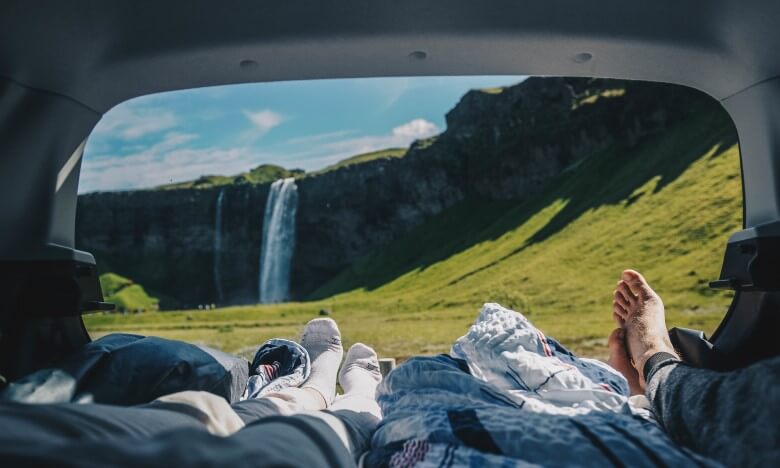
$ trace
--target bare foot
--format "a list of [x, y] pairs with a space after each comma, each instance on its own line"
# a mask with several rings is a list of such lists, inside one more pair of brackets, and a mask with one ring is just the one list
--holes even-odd
[[676, 354], [669, 338], [665, 322], [664, 306], [662, 300], [650, 287], [642, 275], [633, 270], [625, 270], [614, 294], [613, 310], [617, 321], [623, 323], [626, 333], [626, 341], [630, 357], [639, 377], [640, 385], [644, 387], [644, 380], [643, 371], [646, 360], [654, 354], [661, 351]]
[[616, 328], [610, 335], [608, 341], [608, 345], [610, 353], [607, 363], [623, 375], [628, 381], [631, 396], [641, 394], [643, 394], [643, 389], [640, 384], [639, 375], [636, 369], [632, 366], [626, 345], [625, 338], [625, 331], [621, 328]]

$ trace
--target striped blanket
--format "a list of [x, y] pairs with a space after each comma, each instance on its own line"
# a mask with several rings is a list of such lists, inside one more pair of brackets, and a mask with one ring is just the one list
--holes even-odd
[[368, 466], [413, 467], [490, 466], [715, 466], [712, 462], [674, 445], [655, 422], [643, 396], [629, 398], [627, 381], [608, 365], [592, 359], [579, 358], [536, 328], [522, 315], [495, 304], [485, 304], [467, 334], [456, 341], [450, 355], [412, 358], [391, 372], [380, 385], [377, 397], [385, 417], [372, 438], [372, 449], [363, 461]]

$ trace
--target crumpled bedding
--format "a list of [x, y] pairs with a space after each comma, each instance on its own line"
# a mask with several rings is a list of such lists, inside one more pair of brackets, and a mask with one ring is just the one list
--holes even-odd
[[245, 389], [241, 397], [242, 401], [247, 399], [260, 398], [270, 393], [274, 393], [288, 387], [298, 387], [308, 379], [311, 371], [310, 357], [306, 349], [298, 343], [289, 340], [276, 338], [268, 340], [258, 348], [250, 366], [250, 374]]
[[391, 372], [379, 386], [377, 398], [385, 417], [372, 438], [372, 449], [363, 461], [368, 466], [412, 467], [493, 466], [718, 466], [713, 462], [675, 445], [654, 421], [643, 396], [630, 398], [627, 381], [612, 368], [596, 360], [577, 357], [553, 339], [546, 336], [521, 314], [492, 303], [483, 306], [476, 321], [466, 334], [454, 343], [450, 356], [420, 357], [411, 359]]

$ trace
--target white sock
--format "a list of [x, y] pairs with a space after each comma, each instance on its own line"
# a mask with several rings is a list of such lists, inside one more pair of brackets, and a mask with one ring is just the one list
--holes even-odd
[[382, 377], [376, 352], [371, 348], [361, 343], [356, 343], [349, 349], [343, 366], [338, 376], [339, 383], [346, 394], [354, 393], [368, 396], [373, 399], [375, 396], [376, 388]]
[[338, 369], [343, 355], [343, 348], [341, 342], [341, 334], [335, 321], [329, 318], [320, 318], [309, 321], [305, 328], [301, 340], [301, 344], [309, 353], [311, 360], [311, 374], [301, 388], [312, 388], [321, 394], [327, 407], [332, 403], [335, 396], [335, 388]]

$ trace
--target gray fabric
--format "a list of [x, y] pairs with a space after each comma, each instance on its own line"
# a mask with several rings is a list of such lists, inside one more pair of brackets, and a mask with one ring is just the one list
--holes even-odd
[[660, 422], [674, 441], [710, 458], [731, 466], [774, 466], [780, 459], [780, 355], [743, 369], [726, 373], [694, 368], [682, 363], [664, 362], [652, 371], [647, 386], [647, 395]]
[[[369, 413], [340, 409], [326, 412], [338, 418], [343, 423], [354, 451], [353, 455], [357, 457], [369, 449], [371, 436], [380, 419]], [[278, 416], [279, 410], [277, 406], [267, 399], [260, 398], [246, 400], [235, 403], [231, 406], [245, 424], [250, 425], [268, 417]]]
[[167, 430], [190, 428], [204, 430], [204, 425], [199, 420], [188, 413], [159, 408], [141, 407], [125, 407], [95, 404], [46, 404], [34, 405], [14, 403], [1, 403], [0, 408], [0, 427], [4, 428], [0, 433], [0, 454], [7, 454], [10, 448], [24, 448], [30, 451], [34, 451], [41, 447], [73, 443], [77, 441], [96, 441], [108, 443], [117, 439], [148, 440]]
[[269, 400], [262, 398], [258, 398], [256, 399], [242, 400], [231, 405], [231, 406], [238, 416], [248, 425], [253, 423], [265, 417], [278, 416], [280, 412], [278, 406]]
[[304, 416], [261, 416], [243, 429], [228, 437], [213, 436], [207, 432], [194, 408], [178, 408], [177, 404], [155, 403], [142, 407], [123, 407], [94, 404], [59, 404], [33, 405], [2, 403], [0, 409], [0, 462], [0, 466], [135, 466], [143, 467], [200, 466], [232, 466], [349, 467], [354, 465], [352, 456], [331, 428], [320, 419]]
[[[0, 436], [0, 466], [125, 466], [150, 467], [193, 466], [208, 467], [212, 466], [249, 467], [353, 467], [354, 463], [350, 454], [336, 436], [324, 422], [303, 416], [267, 418], [228, 437], [215, 436], [196, 426], [164, 430], [140, 442], [136, 439], [124, 437], [85, 438], [71, 437], [68, 443], [39, 435], [20, 444], [5, 443], [5, 436]], [[161, 414], [174, 413], [161, 410], [147, 410]]]
[[370, 443], [372, 435], [380, 421], [377, 417], [367, 412], [362, 412], [340, 409], [327, 412], [339, 418], [347, 429], [349, 440], [353, 449], [353, 455], [358, 457], [370, 449]]

